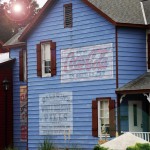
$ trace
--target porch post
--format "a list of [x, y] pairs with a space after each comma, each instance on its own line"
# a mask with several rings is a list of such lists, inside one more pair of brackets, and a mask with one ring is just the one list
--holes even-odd
[[121, 95], [119, 94], [117, 94], [117, 117], [118, 131], [118, 135], [121, 135], [121, 131], [120, 118], [120, 101]]

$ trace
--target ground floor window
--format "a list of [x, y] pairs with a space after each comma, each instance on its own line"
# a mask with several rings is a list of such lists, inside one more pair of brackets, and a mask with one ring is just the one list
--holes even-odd
[[115, 105], [115, 100], [113, 100], [110, 98], [96, 98], [96, 99], [92, 101], [92, 135], [96, 137], [102, 137], [107, 135], [108, 136], [115, 136], [116, 132], [116, 128]]

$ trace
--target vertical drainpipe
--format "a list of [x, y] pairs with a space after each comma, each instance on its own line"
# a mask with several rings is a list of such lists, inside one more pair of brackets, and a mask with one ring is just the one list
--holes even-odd
[[[147, 25], [147, 21], [145, 12], [143, 2], [143, 0], [140, 2], [142, 12], [145, 25]], [[145, 1], [146, 1], [147, 0], [145, 0]]]
[[[116, 50], [116, 90], [119, 86], [118, 75], [118, 28], [116, 25], [115, 30], [115, 36]], [[120, 125], [120, 97], [117, 93], [117, 117], [118, 131], [119, 136], [121, 134]]]

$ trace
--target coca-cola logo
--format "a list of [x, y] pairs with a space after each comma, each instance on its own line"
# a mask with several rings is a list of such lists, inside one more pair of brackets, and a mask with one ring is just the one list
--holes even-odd
[[96, 50], [91, 50], [85, 53], [79, 52], [81, 51], [77, 52], [79, 51], [73, 52], [69, 52], [65, 57], [65, 62], [64, 60], [62, 68], [65, 73], [70, 72], [76, 70], [92, 71], [97, 70], [97, 71], [104, 70], [108, 67], [109, 58], [108, 55], [110, 52], [106, 49], [94, 49]]
[[77, 48], [71, 49], [61, 50], [61, 81], [62, 83], [71, 82], [81, 81], [96, 80], [109, 79], [113, 78], [113, 44], [111, 43], [107, 43], [109, 44], [105, 44], [90, 46]]

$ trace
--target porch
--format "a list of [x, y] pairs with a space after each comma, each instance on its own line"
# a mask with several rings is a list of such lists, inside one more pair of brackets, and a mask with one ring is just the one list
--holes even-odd
[[148, 73], [143, 74], [143, 75], [119, 88], [116, 90], [117, 96], [117, 101], [118, 109], [117, 113], [118, 129], [119, 134], [129, 132], [136, 136], [141, 138], [149, 142], [150, 142], [150, 73], [146, 72]]
[[[147, 141], [150, 142], [150, 132], [129, 132], [132, 133], [134, 135]], [[126, 133], [125, 131], [123, 134]]]

